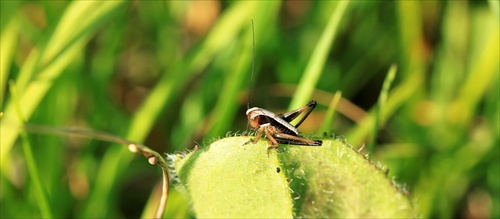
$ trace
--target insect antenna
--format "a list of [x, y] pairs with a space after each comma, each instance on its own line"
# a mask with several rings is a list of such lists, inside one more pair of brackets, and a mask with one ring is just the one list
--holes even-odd
[[[254, 27], [254, 23], [252, 19], [252, 66], [250, 82], [249, 91], [247, 99], [247, 111], [249, 108], [249, 104], [251, 97], [252, 89], [253, 79], [255, 64], [255, 42]], [[248, 133], [249, 129], [249, 123], [247, 122], [246, 130], [245, 133]]]

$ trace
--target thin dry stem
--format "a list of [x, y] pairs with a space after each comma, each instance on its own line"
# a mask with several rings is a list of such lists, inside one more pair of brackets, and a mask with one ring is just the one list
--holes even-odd
[[29, 132], [47, 134], [68, 135], [72, 135], [80, 137], [91, 138], [112, 142], [120, 144], [127, 146], [129, 150], [133, 153], [139, 152], [145, 156], [150, 164], [154, 165], [156, 164], [161, 167], [163, 176], [162, 183], [162, 193], [157, 211], [155, 215], [156, 218], [162, 218], [165, 210], [168, 197], [168, 187], [169, 185], [168, 168], [166, 163], [162, 156], [155, 151], [144, 145], [127, 140], [123, 138], [106, 133], [82, 128], [75, 127], [63, 128], [52, 127], [43, 125], [25, 125], [24, 129]]

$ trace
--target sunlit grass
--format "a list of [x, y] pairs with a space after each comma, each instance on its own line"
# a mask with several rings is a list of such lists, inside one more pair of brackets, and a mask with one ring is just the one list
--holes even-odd
[[[60, 127], [75, 126], [104, 131], [146, 144], [160, 153], [181, 151], [246, 128], [245, 111], [251, 71], [252, 49], [251, 20], [254, 20], [256, 49], [254, 84], [250, 105], [265, 108], [279, 113], [305, 104], [312, 98], [321, 103], [299, 129], [306, 135], [325, 131], [345, 139], [356, 148], [374, 142], [370, 158], [389, 165], [389, 175], [406, 184], [422, 217], [499, 217], [500, 189], [499, 126], [499, 27], [498, 2], [434, 2], [402, 1], [393, 3], [381, 2], [251, 2], [123, 2], [119, 1], [87, 2], [20, 2], [2, 1], [0, 74], [1, 138], [1, 217], [137, 217], [148, 214], [146, 209], [154, 209], [154, 185], [161, 179], [161, 173], [124, 148], [103, 142], [70, 137], [58, 137], [29, 133], [24, 141], [19, 140], [19, 118], [7, 81], [15, 81], [20, 111], [28, 123]], [[166, 214], [170, 217], [186, 217], [190, 215], [188, 201], [175, 190], [170, 198]], [[342, 113], [334, 111], [335, 102], [330, 98], [337, 92], [367, 112], [349, 114], [352, 110]], [[393, 63], [397, 63], [398, 71], [387, 93], [381, 91], [388, 70]], [[377, 113], [378, 99], [381, 93], [388, 98]], [[41, 189], [32, 173], [33, 165], [41, 179]], [[25, 154], [26, 147], [31, 147], [33, 158]], [[46, 204], [38, 197], [46, 191]], [[341, 99], [336, 108], [346, 109]]]

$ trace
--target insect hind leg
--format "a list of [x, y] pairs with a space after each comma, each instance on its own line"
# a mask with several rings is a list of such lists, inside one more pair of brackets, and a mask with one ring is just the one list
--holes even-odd
[[323, 140], [316, 140], [306, 139], [298, 136], [282, 133], [277, 133], [272, 136], [280, 143], [285, 144], [297, 145], [308, 146], [321, 146], [323, 142], [321, 141]]
[[301, 114], [304, 112], [305, 112], [304, 116], [298, 121], [296, 125], [294, 125], [296, 128], [299, 127], [314, 109], [316, 107], [317, 103], [315, 100], [311, 100], [308, 104], [300, 108], [287, 113], [278, 115], [280, 117], [285, 120], [285, 121], [290, 122], [295, 119]]

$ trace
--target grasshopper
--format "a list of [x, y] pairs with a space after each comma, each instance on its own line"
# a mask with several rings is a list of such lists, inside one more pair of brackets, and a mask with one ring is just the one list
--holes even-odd
[[[254, 26], [252, 21], [253, 46], [252, 57], [252, 72], [250, 82], [250, 88], [248, 97], [246, 114], [248, 118], [248, 124], [253, 129], [258, 131], [255, 139], [250, 140], [243, 145], [245, 145], [251, 142], [256, 144], [264, 132], [266, 136], [271, 142], [271, 146], [267, 149], [277, 149], [279, 143], [283, 144], [287, 144], [307, 146], [322, 146], [322, 140], [313, 140], [302, 138], [299, 134], [298, 128], [309, 115], [318, 103], [314, 100], [312, 100], [305, 106], [284, 114], [276, 114], [268, 110], [256, 107], [249, 108], [249, 106], [254, 69], [255, 45]], [[306, 112], [296, 125], [289, 124], [295, 119], [304, 112]]]
[[[277, 149], [279, 143], [283, 144], [287, 144], [307, 146], [322, 146], [322, 140], [313, 140], [302, 138], [299, 134], [298, 128], [317, 105], [317, 101], [312, 100], [305, 106], [284, 114], [276, 114], [268, 110], [256, 107], [251, 108], [246, 111], [246, 113], [250, 127], [258, 132], [255, 139], [248, 141], [245, 145], [251, 142], [255, 145], [258, 141], [264, 132], [266, 136], [272, 143], [267, 149]], [[296, 118], [305, 111], [305, 114], [295, 126], [289, 123]]]

